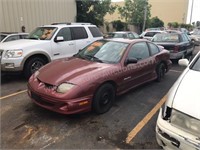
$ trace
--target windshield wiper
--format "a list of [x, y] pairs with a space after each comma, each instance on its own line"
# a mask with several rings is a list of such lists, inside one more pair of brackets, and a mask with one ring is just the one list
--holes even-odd
[[83, 55], [85, 56], [91, 60], [94, 60], [92, 61], [97, 60], [95, 61], [99, 62], [103, 63], [103, 61], [96, 57], [91, 55]]

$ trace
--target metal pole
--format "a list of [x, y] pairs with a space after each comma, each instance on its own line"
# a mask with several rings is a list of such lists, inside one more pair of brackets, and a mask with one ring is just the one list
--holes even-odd
[[144, 19], [142, 32], [143, 31], [144, 33], [146, 21], [147, 9], [147, 0], [145, 0], [144, 13]]
[[194, 0], [192, 0], [191, 12], [190, 17], [190, 25], [192, 22], [191, 23], [192, 20], [193, 8], [193, 6]]

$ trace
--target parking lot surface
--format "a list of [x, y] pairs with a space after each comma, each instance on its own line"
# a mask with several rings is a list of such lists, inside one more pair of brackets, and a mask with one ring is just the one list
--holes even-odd
[[[173, 62], [172, 68], [166, 75], [164, 80], [160, 82], [151, 82], [118, 97], [114, 105], [109, 112], [102, 115], [97, 115], [91, 112], [73, 115], [63, 115], [46, 110], [37, 106], [31, 101], [26, 92], [27, 86], [27, 81], [20, 75], [1, 75], [1, 135], [1, 149], [38, 149], [42, 148], [49, 149], [105, 149], [159, 149], [155, 136], [155, 128], [158, 111], [157, 111], [162, 102], [162, 97], [165, 95], [184, 69], [184, 67], [180, 67], [177, 62]], [[194, 54], [196, 54], [200, 49], [200, 47], [196, 47]]]

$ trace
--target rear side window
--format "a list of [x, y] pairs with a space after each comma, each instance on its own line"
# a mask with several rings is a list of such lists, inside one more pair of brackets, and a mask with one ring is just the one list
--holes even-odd
[[88, 38], [87, 32], [86, 31], [84, 27], [70, 27], [72, 35], [72, 38], [75, 40], [80, 39], [84, 39]]
[[102, 37], [102, 35], [98, 28], [96, 27], [88, 27], [94, 38], [95, 37]]
[[149, 43], [148, 44], [150, 48], [151, 54], [153, 55], [159, 53], [159, 49], [155, 44]]

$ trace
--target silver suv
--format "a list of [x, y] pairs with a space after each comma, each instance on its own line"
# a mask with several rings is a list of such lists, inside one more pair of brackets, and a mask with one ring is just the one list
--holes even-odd
[[28, 39], [20, 40], [13, 41], [0, 44], [0, 48], [1, 70], [3, 72], [10, 72], [23, 71], [26, 78], [29, 78], [34, 72], [47, 63], [53, 60], [69, 57], [77, 53], [81, 49], [82, 49], [89, 44], [95, 41], [103, 38], [102, 34], [96, 26], [88, 23], [55, 23], [51, 25], [46, 25], [38, 27], [32, 32], [29, 35]]

